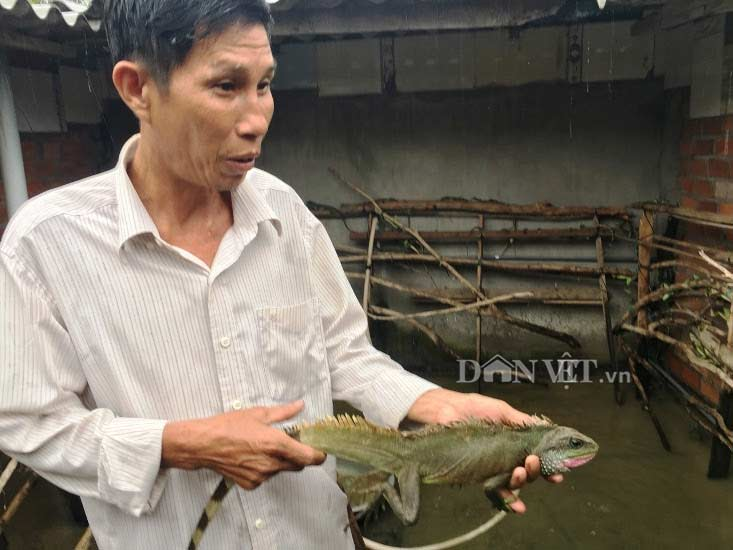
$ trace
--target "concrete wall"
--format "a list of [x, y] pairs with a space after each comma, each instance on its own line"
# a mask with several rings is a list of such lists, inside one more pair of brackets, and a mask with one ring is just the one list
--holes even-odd
[[[676, 177], [680, 134], [675, 95], [664, 91], [661, 79], [633, 82], [572, 86], [565, 84], [541, 84], [512, 88], [474, 91], [330, 98], [318, 98], [314, 93], [279, 93], [276, 97], [276, 112], [260, 166], [287, 181], [307, 200], [334, 205], [361, 200], [356, 194], [334, 180], [327, 170], [331, 165], [376, 198], [435, 199], [447, 196], [492, 199], [515, 203], [551, 202], [560, 205], [622, 205], [660, 198]], [[582, 342], [583, 350], [573, 352], [575, 357], [607, 358], [603, 321], [599, 307], [510, 306], [507, 312], [575, 334]], [[514, 358], [558, 357], [568, 346], [489, 320], [484, 323], [483, 340], [485, 354], [501, 353]], [[401, 325], [378, 323], [374, 325], [376, 341], [411, 367], [438, 359], [434, 347]], [[505, 247], [504, 242], [489, 245], [486, 256], [503, 253], [503, 259], [596, 260], [593, 243]], [[429, 323], [465, 357], [473, 357], [474, 316], [460, 315]], [[391, 266], [378, 266], [377, 272], [408, 284], [428, 288], [457, 288], [456, 284], [437, 269], [418, 267], [411, 271]], [[517, 277], [488, 273], [483, 285], [491, 290], [576, 285], [578, 280], [555, 277]], [[413, 226], [423, 229], [471, 229], [476, 219], [412, 219]], [[606, 252], [615, 265], [634, 265], [635, 249], [622, 243], [612, 243]], [[412, 311], [417, 307], [411, 300], [395, 294], [376, 291], [375, 299], [395, 309]], [[615, 285], [613, 305], [614, 318], [624, 313], [631, 297], [621, 285]], [[347, 230], [341, 221], [327, 221], [327, 227], [335, 242], [349, 244]], [[476, 257], [475, 245], [441, 247], [446, 254]], [[351, 229], [366, 230], [364, 220], [349, 220]], [[487, 228], [507, 228], [506, 222], [490, 221]], [[598, 281], [591, 279], [581, 283], [596, 289]], [[358, 272], [364, 267], [357, 264], [348, 267]], [[472, 269], [466, 275], [476, 279]]]

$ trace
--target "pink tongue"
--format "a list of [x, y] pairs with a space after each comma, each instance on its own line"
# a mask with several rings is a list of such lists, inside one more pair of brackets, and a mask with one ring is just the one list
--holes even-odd
[[573, 469], [581, 466], [585, 464], [593, 459], [595, 455], [591, 455], [587, 456], [567, 459], [563, 461], [563, 465], [569, 469]]

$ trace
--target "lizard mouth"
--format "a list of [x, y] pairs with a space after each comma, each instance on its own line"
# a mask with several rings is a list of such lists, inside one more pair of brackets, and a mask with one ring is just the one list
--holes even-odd
[[563, 466], [569, 469], [577, 468], [589, 462], [594, 458], [596, 453], [591, 453], [591, 454], [570, 458], [566, 459], [562, 461]]

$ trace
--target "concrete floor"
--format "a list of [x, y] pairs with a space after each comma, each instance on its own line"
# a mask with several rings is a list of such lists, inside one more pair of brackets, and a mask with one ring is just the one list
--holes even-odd
[[[632, 390], [627, 390], [628, 402], [624, 407], [615, 406], [609, 385], [589, 384], [547, 387], [526, 385], [490, 386], [491, 395], [503, 398], [522, 410], [546, 414], [558, 423], [573, 426], [599, 441], [600, 452], [595, 461], [568, 475], [562, 485], [556, 487], [539, 480], [522, 492], [529, 509], [527, 515], [509, 517], [492, 531], [464, 547], [468, 549], [607, 549], [730, 548], [733, 540], [733, 478], [717, 481], [706, 480], [709, 441], [701, 438], [684, 411], [666, 392], [657, 392], [653, 402], [673, 446], [673, 453], [664, 453], [651, 423], [634, 398]], [[367, 526], [366, 535], [381, 542], [411, 546], [436, 542], [470, 530], [486, 520], [490, 511], [479, 487], [458, 488], [425, 486], [419, 524], [403, 529], [388, 511]], [[45, 482], [39, 482], [6, 531], [11, 550], [52, 550], [73, 548], [84, 529], [74, 523], [59, 492]], [[440, 384], [456, 387], [450, 380], [439, 379]], [[474, 391], [476, 386], [463, 386], [461, 390]]]

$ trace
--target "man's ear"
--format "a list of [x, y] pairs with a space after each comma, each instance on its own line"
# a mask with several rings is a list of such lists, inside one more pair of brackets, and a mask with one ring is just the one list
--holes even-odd
[[149, 73], [142, 64], [125, 60], [117, 63], [113, 69], [112, 74], [112, 80], [121, 98], [141, 122], [150, 122], [150, 97], [155, 84]]

